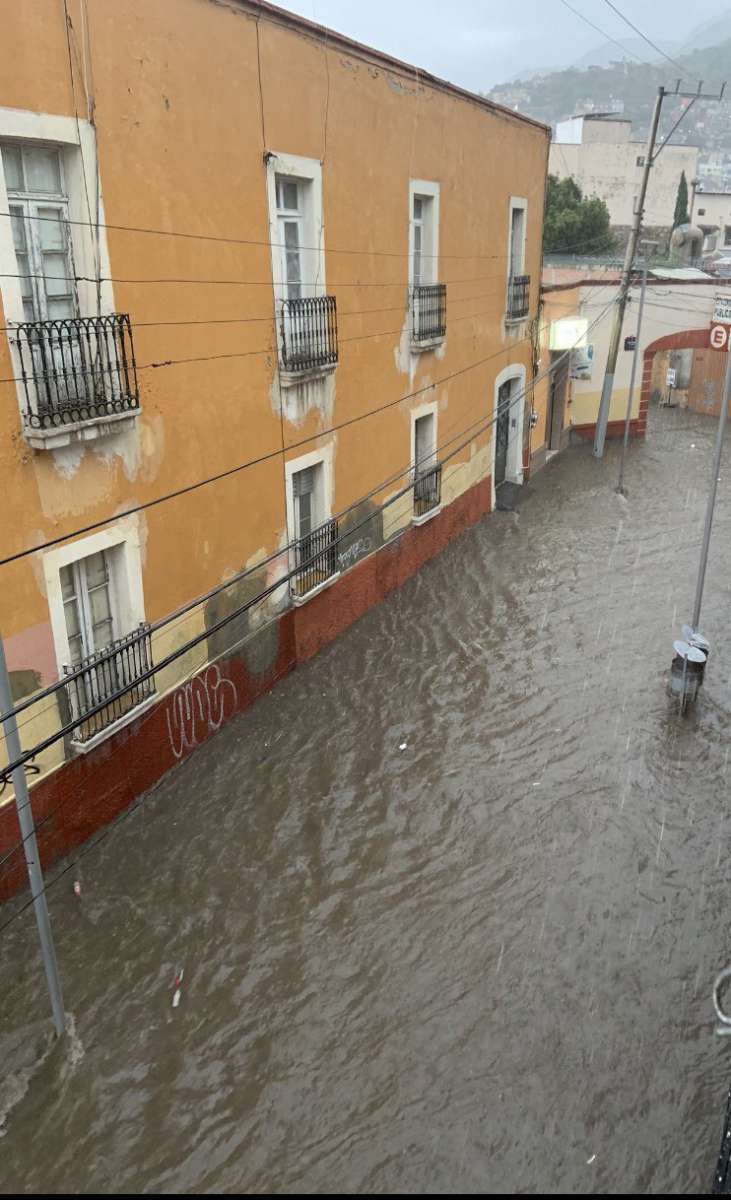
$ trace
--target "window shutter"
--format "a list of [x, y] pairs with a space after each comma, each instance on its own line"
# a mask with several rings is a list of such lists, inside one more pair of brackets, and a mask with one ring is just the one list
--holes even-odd
[[314, 487], [315, 466], [299, 471], [293, 475], [293, 494], [295, 498], [312, 494]]

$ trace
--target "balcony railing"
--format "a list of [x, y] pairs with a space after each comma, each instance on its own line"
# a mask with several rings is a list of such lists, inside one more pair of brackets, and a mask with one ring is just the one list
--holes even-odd
[[46, 430], [135, 411], [140, 407], [130, 320], [126, 313], [105, 316], [20, 323], [14, 330], [20, 361], [21, 378], [24, 391], [24, 421], [28, 428]]
[[414, 481], [414, 517], [422, 517], [432, 510], [438, 507], [441, 501], [441, 476], [442, 468], [440, 463], [430, 468], [419, 471]]
[[337, 365], [338, 359], [338, 340], [336, 298], [332, 296], [318, 296], [283, 300], [281, 314], [281, 349], [283, 370], [297, 372]]
[[417, 287], [413, 289], [411, 306], [412, 316], [412, 340], [417, 343], [443, 338], [446, 333], [446, 283]]
[[296, 546], [296, 572], [292, 578], [292, 590], [295, 596], [301, 597], [322, 584], [337, 573], [339, 569], [338, 552], [339, 527], [337, 519], [333, 518], [325, 522], [300, 540]]
[[507, 318], [512, 319], [518, 319], [526, 316], [529, 311], [530, 287], [530, 275], [517, 275], [511, 277], [508, 287], [507, 308]]
[[[155, 692], [154, 677], [135, 682], [144, 673], [152, 667], [151, 634], [149, 624], [140, 624], [136, 630], [83, 659], [77, 666], [63, 666], [64, 675], [74, 675], [65, 686], [72, 717], [77, 720], [108, 698], [110, 702], [74, 729], [73, 741], [85, 743], [125, 716]], [[117, 697], [116, 692], [132, 685], [124, 695]]]

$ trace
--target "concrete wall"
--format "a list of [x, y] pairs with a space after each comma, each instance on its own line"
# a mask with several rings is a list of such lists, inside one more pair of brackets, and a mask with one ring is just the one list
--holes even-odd
[[[636, 161], [645, 155], [645, 144], [638, 142], [618, 142], [592, 141], [579, 144], [563, 144], [557, 141], [550, 145], [549, 171], [561, 178], [573, 176], [586, 197], [599, 196], [608, 206], [611, 225], [628, 226], [632, 224], [635, 199], [638, 194], [643, 167]], [[664, 148], [651, 171], [648, 187], [645, 221], [646, 226], [668, 227], [672, 225], [678, 185], [683, 169], [689, 182], [696, 174], [698, 148], [671, 146]]]

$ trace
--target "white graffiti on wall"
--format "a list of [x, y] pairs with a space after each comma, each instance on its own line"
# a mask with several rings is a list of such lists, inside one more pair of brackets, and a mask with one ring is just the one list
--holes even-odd
[[362, 537], [353, 542], [343, 551], [339, 555], [339, 562], [341, 569], [345, 569], [350, 566], [373, 549], [372, 539], [369, 537]]
[[170, 745], [174, 755], [178, 759], [198, 745], [211, 733], [219, 730], [225, 720], [236, 711], [238, 700], [235, 684], [229, 679], [221, 676], [220, 667], [211, 664], [202, 675], [197, 676], [179, 688], [170, 699], [166, 712]]

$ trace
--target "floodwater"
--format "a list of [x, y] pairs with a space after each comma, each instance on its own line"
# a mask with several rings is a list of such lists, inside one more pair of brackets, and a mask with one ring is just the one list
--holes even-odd
[[[731, 814], [728, 809], [730, 679], [731, 438], [726, 449], [702, 624], [713, 649], [697, 712], [681, 720], [666, 690], [672, 642], [690, 613], [715, 421], [683, 411], [654, 412], [648, 442], [630, 449], [627, 500], [615, 495], [617, 447], [599, 464], [586, 446], [565, 451], [536, 476], [518, 513], [487, 517], [343, 637], [194, 753], [49, 892], [72, 1036], [50, 1048], [47, 1004], [30, 912], [5, 932], [0, 983], [3, 1129], [0, 1178], [3, 1192], [694, 1193], [710, 1190], [731, 1067], [731, 1040], [713, 1036], [711, 981], [731, 959]], [[172, 1007], [173, 979], [183, 967], [180, 1004]]]

